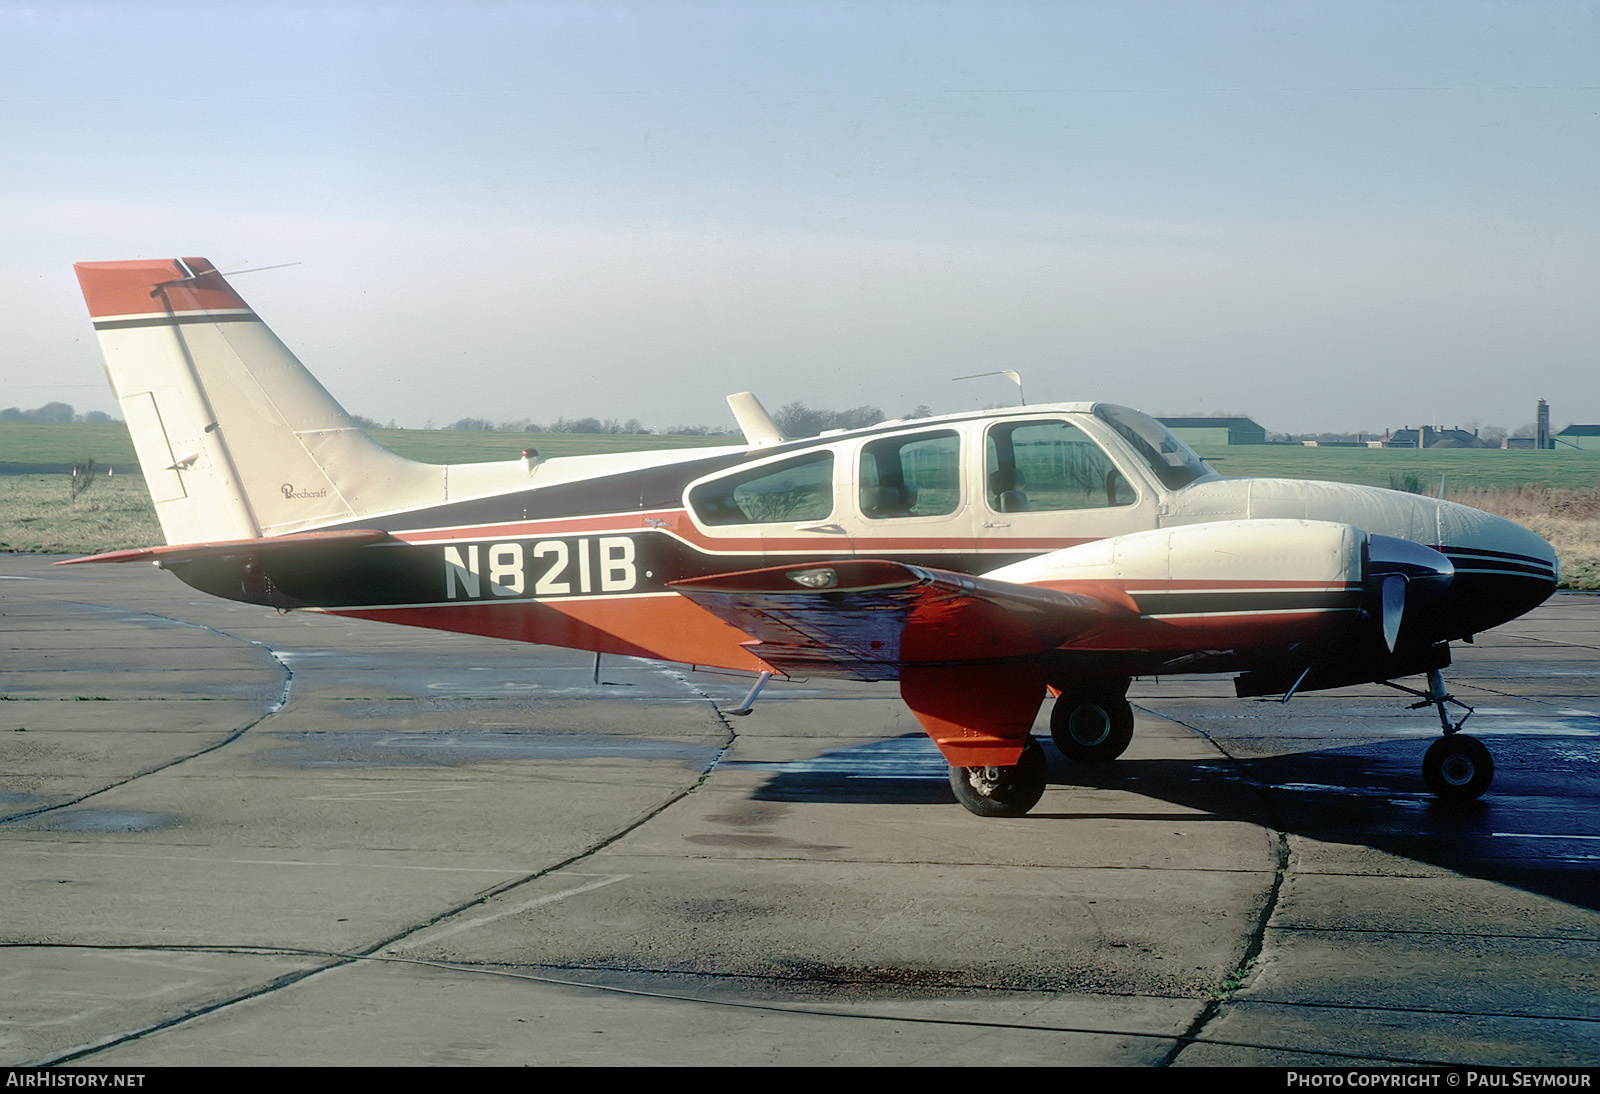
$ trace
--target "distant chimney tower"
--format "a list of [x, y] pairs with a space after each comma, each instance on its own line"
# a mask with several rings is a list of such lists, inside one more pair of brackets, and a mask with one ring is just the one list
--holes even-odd
[[1553, 449], [1554, 443], [1550, 427], [1549, 407], [1545, 400], [1541, 398], [1537, 401], [1536, 416], [1536, 448], [1542, 450]]

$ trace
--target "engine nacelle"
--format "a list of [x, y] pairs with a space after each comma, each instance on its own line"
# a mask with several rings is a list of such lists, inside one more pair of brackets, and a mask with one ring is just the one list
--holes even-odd
[[1361, 585], [1365, 580], [1366, 532], [1347, 524], [1305, 520], [1232, 520], [1172, 527], [1099, 540], [1016, 563], [985, 575], [1024, 584], [1099, 581], [1184, 585], [1199, 583], [1240, 583], [1261, 587], [1285, 583], [1337, 586]]
[[1411, 674], [1448, 662], [1448, 649], [1418, 621], [1449, 586], [1455, 571], [1444, 554], [1413, 541], [1368, 533], [1350, 524], [1310, 520], [1260, 519], [1192, 524], [1095, 541], [1008, 566], [985, 576], [1068, 591], [1087, 591], [1094, 585], [1112, 585], [1138, 606], [1138, 619], [1115, 621], [1101, 634], [1077, 641], [1074, 648], [1128, 654], [1202, 650], [1222, 668], [1247, 670], [1235, 683], [1242, 696], [1342, 686]]

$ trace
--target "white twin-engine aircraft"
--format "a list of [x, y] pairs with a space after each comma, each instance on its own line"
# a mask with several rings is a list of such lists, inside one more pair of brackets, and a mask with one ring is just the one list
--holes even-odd
[[1112, 761], [1129, 745], [1134, 721], [1125, 693], [1133, 676], [1233, 672], [1239, 696], [1283, 695], [1426, 674], [1416, 707], [1435, 705], [1443, 732], [1424, 757], [1424, 780], [1441, 799], [1475, 799], [1493, 778], [1490, 753], [1450, 718], [1442, 676], [1451, 643], [1522, 615], [1557, 587], [1556, 556], [1539, 535], [1470, 507], [1392, 491], [1332, 483], [1221, 477], [1150, 416], [1107, 403], [1053, 404], [904, 421], [795, 441], [786, 440], [752, 395], [730, 396], [746, 445], [457, 465], [413, 463], [377, 445], [344, 411], [205, 259], [79, 263], [78, 276], [168, 544], [70, 561], [152, 561], [194, 587], [229, 599], [758, 674], [741, 714], [770, 674], [898, 681], [902, 697], [948, 761], [955, 797], [980, 816], [1019, 816], [1035, 806], [1046, 784], [1046, 756], [1030, 730], [1047, 692], [1055, 697], [1050, 732], [1061, 752], [1077, 762]]

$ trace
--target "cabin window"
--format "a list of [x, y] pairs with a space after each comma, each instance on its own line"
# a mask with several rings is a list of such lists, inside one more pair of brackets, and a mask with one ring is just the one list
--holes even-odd
[[767, 465], [695, 486], [689, 491], [689, 504], [698, 519], [709, 526], [824, 520], [831, 516], [833, 509], [833, 453], [821, 450], [787, 462]]
[[1142, 413], [1110, 404], [1099, 404], [1094, 409], [1094, 415], [1114, 428], [1148, 465], [1164, 486], [1170, 489], [1178, 489], [1202, 477], [1215, 473], [1195, 452], [1158, 421]]
[[960, 437], [954, 430], [887, 438], [867, 443], [861, 453], [858, 482], [861, 511], [868, 518], [883, 519], [945, 515], [955, 512], [960, 507]]
[[1064, 421], [1028, 421], [997, 424], [988, 431], [986, 458], [986, 490], [989, 507], [995, 512], [1054, 511], [1116, 507], [1134, 504], [1138, 499], [1131, 485], [1101, 448], [1074, 425]]

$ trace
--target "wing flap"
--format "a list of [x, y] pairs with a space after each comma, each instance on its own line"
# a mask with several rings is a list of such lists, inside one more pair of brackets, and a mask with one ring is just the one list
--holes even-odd
[[794, 675], [834, 675], [869, 680], [898, 679], [902, 666], [1009, 662], [1038, 656], [1070, 639], [1138, 610], [1124, 592], [1107, 582], [1085, 582], [1071, 588], [1042, 588], [883, 560], [850, 560], [820, 564], [789, 565], [672, 582], [670, 587], [752, 637], [751, 651], [774, 667]]

